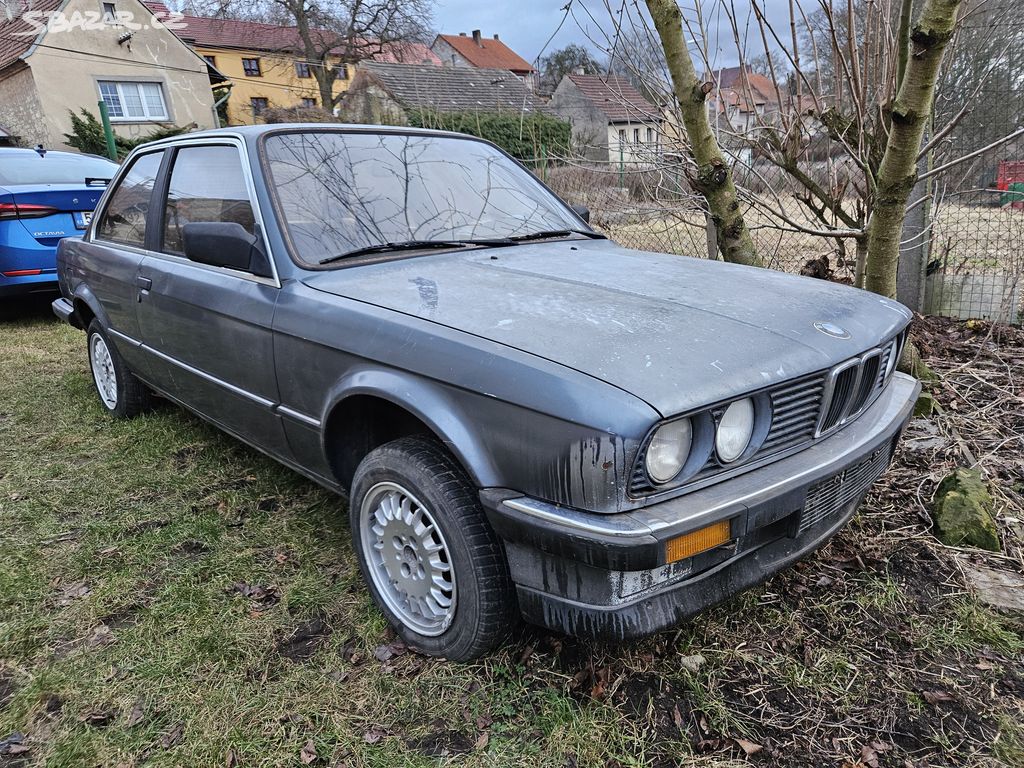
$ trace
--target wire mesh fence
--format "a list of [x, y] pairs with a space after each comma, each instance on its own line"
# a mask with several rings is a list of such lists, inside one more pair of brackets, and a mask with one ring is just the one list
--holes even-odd
[[[912, 194], [900, 260], [921, 272], [912, 304], [930, 314], [1021, 323], [1024, 310], [1024, 139], [1002, 141], [1024, 124], [1024, 15], [991, 11], [967, 16], [939, 87], [933, 123], [919, 170], [927, 179]], [[745, 208], [744, 215], [759, 254], [771, 267], [854, 284], [865, 260], [872, 183], [858, 163], [858, 154], [843, 151], [842, 142], [811, 120], [799, 120], [799, 178], [779, 160], [783, 153], [764, 152], [761, 137], [775, 130], [783, 143], [791, 139], [768, 117], [759, 116], [744, 128], [720, 119], [712, 124], [731, 163]], [[689, 185], [686, 144], [670, 129], [652, 138], [648, 127], [609, 126], [607, 142], [577, 146], [567, 157], [543, 153], [532, 162], [537, 174], [568, 202], [590, 208], [592, 226], [627, 247], [705, 258], [717, 258], [714, 235], [702, 200]], [[833, 215], [824, 199], [838, 200], [839, 215]], [[824, 191], [820, 196], [808, 192], [815, 187]]]

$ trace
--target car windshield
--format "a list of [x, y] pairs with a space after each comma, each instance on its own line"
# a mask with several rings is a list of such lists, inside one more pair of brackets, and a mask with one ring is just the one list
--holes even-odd
[[265, 158], [286, 228], [299, 258], [310, 265], [357, 250], [392, 243], [502, 239], [540, 232], [581, 228], [580, 222], [563, 203], [539, 183], [534, 176], [491, 145], [475, 140], [432, 135], [324, 131], [272, 134], [265, 140]]
[[71, 184], [84, 184], [86, 179], [111, 179], [117, 171], [118, 165], [99, 157], [62, 152], [46, 152], [44, 156], [34, 151], [19, 151], [17, 152], [0, 152], [0, 185]]

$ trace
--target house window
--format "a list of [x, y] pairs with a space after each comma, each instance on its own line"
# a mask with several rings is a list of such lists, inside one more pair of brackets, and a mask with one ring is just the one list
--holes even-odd
[[639, 128], [633, 128], [633, 142], [638, 145], [641, 141], [641, 132]]
[[308, 63], [303, 61], [296, 61], [295, 66], [296, 74], [298, 78], [306, 79], [311, 77], [310, 67]]
[[215, 56], [211, 55], [204, 55], [203, 58], [207, 62], [209, 66], [216, 68], [216, 60]]
[[259, 58], [243, 58], [242, 60], [243, 70], [245, 75], [251, 77], [258, 77], [262, 76]]
[[102, 2], [102, 18], [105, 23], [115, 23], [117, 19], [116, 14], [116, 8], [115, 3], [109, 2]]
[[300, 106], [304, 108], [315, 108], [317, 105], [317, 100], [314, 98], [302, 98], [300, 101]]
[[169, 115], [161, 83], [141, 82], [99, 81], [100, 96], [106, 105], [110, 119], [116, 121], [144, 120], [159, 121], [169, 121]]
[[337, 67], [336, 74], [336, 79], [341, 80], [348, 80], [348, 69], [346, 64], [341, 64]]
[[654, 128], [648, 127], [646, 130], [646, 140], [648, 144], [652, 144], [656, 143], [656, 139], [655, 132]]
[[621, 149], [625, 146], [627, 141], [626, 130], [624, 129], [618, 129], [618, 137], [620, 149]]
[[258, 117], [269, 108], [269, 102], [267, 98], [263, 97], [254, 97], [250, 99], [251, 107], [254, 117]]

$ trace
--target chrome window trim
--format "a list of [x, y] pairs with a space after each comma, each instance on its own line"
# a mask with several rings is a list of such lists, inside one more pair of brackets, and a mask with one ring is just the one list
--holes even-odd
[[165, 151], [166, 147], [151, 147], [147, 145], [145, 148], [141, 147], [134, 150], [122, 161], [118, 171], [107, 185], [94, 211], [89, 225], [83, 234], [83, 242], [100, 244], [112, 247], [125, 248], [137, 253], [150, 253], [144, 248], [99, 237], [97, 229], [99, 223], [105, 215], [114, 191], [119, 188], [121, 182], [137, 159], [145, 155]]
[[182, 256], [130, 246], [97, 237], [94, 228], [105, 213], [111, 195], [105, 194], [96, 210], [89, 228], [87, 241], [112, 247], [129, 248], [134, 252], [223, 274], [278, 288], [282, 286], [275, 258], [267, 236], [266, 221], [260, 206], [252, 172], [252, 166], [246, 143], [239, 134], [225, 134], [193, 139], [168, 140], [154, 145], [146, 145], [128, 155], [123, 162], [121, 171], [108, 186], [108, 191], [117, 187], [130, 166], [138, 156], [159, 151], [209, 145], [231, 145], [238, 150], [244, 178], [255, 220], [260, 230], [260, 237], [271, 266], [272, 278], [260, 277], [247, 272], [197, 263]]

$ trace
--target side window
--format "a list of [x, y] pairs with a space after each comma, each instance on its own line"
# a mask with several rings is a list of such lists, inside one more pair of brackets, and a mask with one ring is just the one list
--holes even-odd
[[164, 152], [153, 152], [136, 158], [113, 192], [97, 228], [97, 237], [139, 247], [144, 247], [146, 236], [146, 223], [150, 205], [151, 195]]
[[238, 149], [233, 146], [209, 145], [182, 148], [177, 152], [170, 175], [164, 222], [163, 251], [179, 255], [184, 253], [182, 229], [186, 224], [196, 222], [232, 222], [240, 224], [249, 234], [255, 234], [255, 221]]

